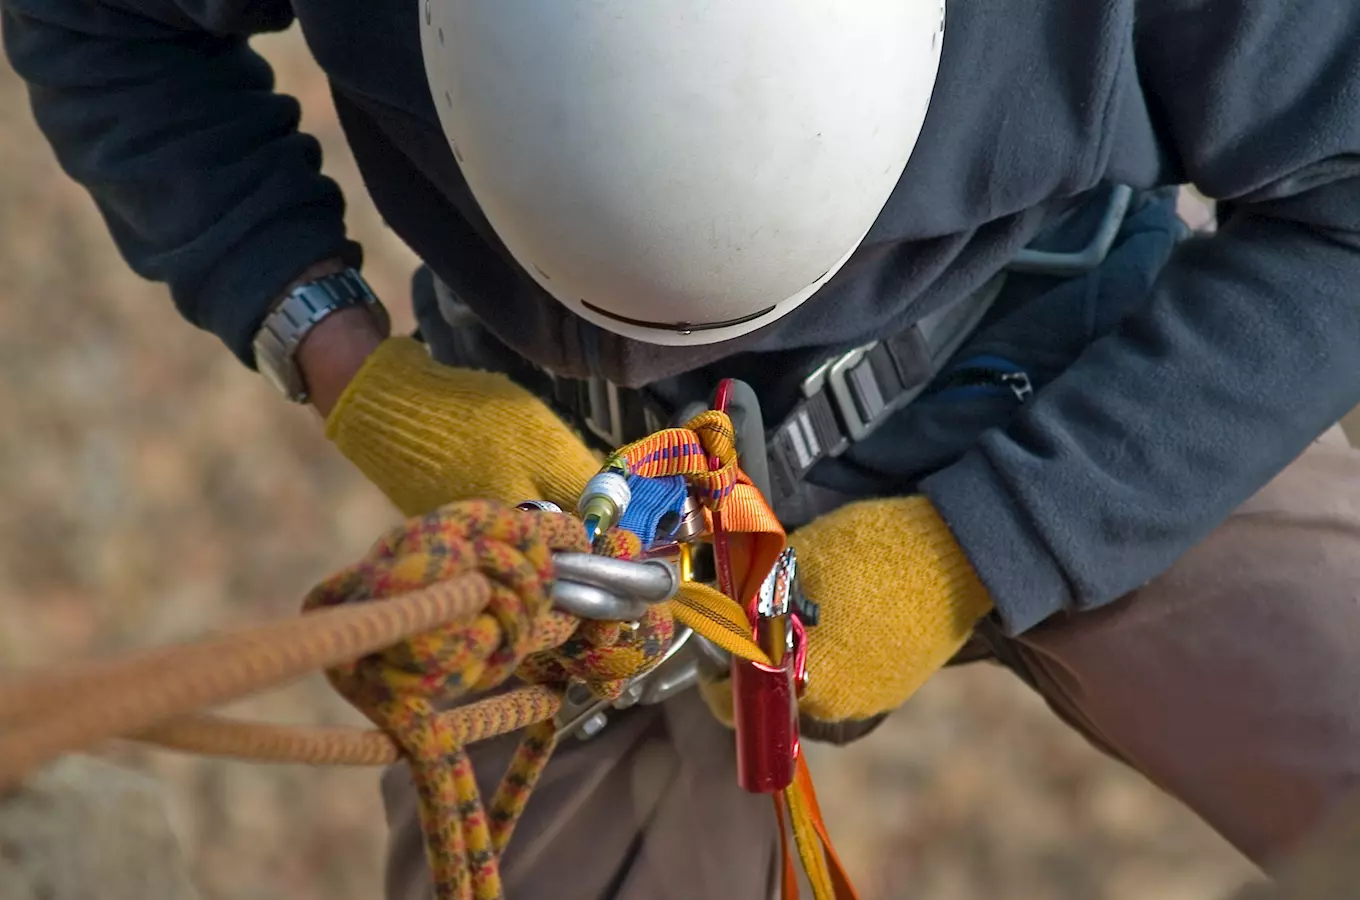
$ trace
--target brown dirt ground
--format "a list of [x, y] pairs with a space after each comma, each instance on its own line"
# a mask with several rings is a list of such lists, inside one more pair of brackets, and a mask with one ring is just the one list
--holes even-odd
[[[312, 582], [358, 556], [394, 517], [378, 494], [328, 448], [311, 414], [281, 403], [214, 342], [178, 319], [161, 287], [142, 282], [122, 265], [89, 199], [62, 175], [31, 121], [20, 83], [7, 68], [0, 72], [0, 519], [0, 658], [7, 667], [38, 665], [187, 638], [219, 626], [290, 613]], [[1239, 856], [1185, 810], [1133, 773], [1097, 754], [1054, 719], [1037, 699], [1002, 671], [977, 667], [942, 675], [874, 736], [848, 750], [815, 752], [814, 761], [833, 831], [867, 898], [913, 897], [934, 900], [1209, 900], [1223, 895], [1252, 873]], [[203, 761], [169, 754], [120, 751], [119, 756], [169, 784], [193, 872], [207, 899], [372, 900], [379, 896], [383, 823], [372, 770], [322, 770]], [[331, 110], [326, 88], [293, 34], [259, 43], [278, 64], [282, 86], [304, 100], [307, 127], [325, 143], [328, 169], [349, 191], [351, 229], [368, 247], [370, 275], [405, 323], [401, 301], [413, 259], [369, 206]], [[358, 722], [357, 716], [316, 677], [274, 694], [235, 705], [233, 711], [280, 722]]]

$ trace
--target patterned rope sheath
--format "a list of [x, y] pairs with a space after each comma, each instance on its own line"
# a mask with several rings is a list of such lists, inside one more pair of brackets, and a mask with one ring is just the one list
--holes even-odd
[[[24, 673], [0, 673], [0, 793], [48, 761], [117, 737], [214, 757], [322, 765], [380, 765], [407, 758], [420, 785], [422, 823], [439, 898], [501, 897], [497, 859], [552, 748], [555, 716], [567, 681], [580, 678], [598, 697], [617, 697], [626, 680], [655, 666], [672, 641], [673, 621], [665, 606], [655, 607], [631, 629], [615, 623], [583, 622], [552, 609], [549, 590], [553, 550], [586, 550], [583, 523], [568, 516], [527, 513], [487, 501], [458, 502], [391, 530], [361, 562], [330, 577], [309, 594], [302, 616], [111, 659]], [[322, 668], [336, 687], [379, 726], [379, 730], [287, 726], [237, 720], [200, 712], [287, 682]], [[463, 747], [473, 742], [527, 728], [522, 745], [485, 815]], [[442, 708], [461, 695], [494, 687], [517, 670], [530, 684], [449, 709]], [[607, 551], [620, 557], [636, 553], [637, 541], [622, 532], [606, 536]]]
[[[408, 759], [417, 787], [429, 859], [439, 900], [500, 899], [499, 857], [554, 746], [554, 715], [567, 683], [579, 679], [602, 699], [618, 697], [629, 679], [654, 667], [669, 647], [677, 619], [739, 658], [769, 664], [739, 603], [704, 585], [686, 582], [675, 601], [652, 608], [635, 626], [578, 620], [551, 608], [552, 552], [588, 550], [582, 523], [570, 516], [528, 513], [487, 501], [458, 502], [393, 529], [358, 563], [333, 575], [310, 593], [298, 618], [112, 660], [0, 679], [0, 790], [54, 757], [120, 737], [202, 754], [278, 762], [361, 765]], [[714, 518], [719, 513], [738, 539], [742, 592], [752, 591], [784, 544], [778, 522], [738, 468], [729, 420], [711, 412], [621, 451], [615, 459], [641, 478], [683, 477]], [[323, 666], [334, 686], [379, 727], [378, 733], [344, 728], [302, 728], [236, 721], [197, 712], [275, 686]], [[795, 837], [819, 899], [849, 897], [821, 825], [805, 768], [787, 794]], [[486, 812], [464, 747], [471, 742], [525, 728], [522, 743]], [[643, 542], [627, 529], [613, 529], [594, 549], [617, 558], [636, 557]], [[461, 697], [498, 686], [515, 674], [529, 685], [449, 709]], [[826, 861], [814, 848], [820, 838], [835, 868], [827, 882]]]
[[[314, 589], [304, 603], [305, 610], [389, 598], [475, 570], [492, 579], [492, 600], [471, 625], [459, 624], [431, 630], [378, 653], [326, 670], [332, 686], [396, 742], [411, 767], [436, 895], [439, 900], [498, 900], [503, 896], [498, 860], [554, 747], [556, 730], [550, 715], [529, 725], [487, 811], [479, 793], [464, 740], [443, 710], [459, 698], [496, 687], [515, 675], [526, 681], [563, 688], [572, 680], [584, 681], [601, 700], [618, 698], [628, 679], [655, 666], [671, 643], [674, 622], [665, 606], [654, 607], [631, 629], [619, 623], [582, 622], [551, 608], [552, 551], [588, 549], [579, 521], [566, 528], [563, 516], [529, 514], [485, 501], [454, 504], [391, 530], [359, 563], [340, 571]], [[628, 532], [614, 531], [605, 536], [606, 553], [621, 558], [637, 556], [640, 543]], [[521, 711], [493, 701], [473, 705], [484, 717], [513, 716]], [[475, 731], [501, 733], [512, 723], [492, 722]], [[555, 649], [530, 654], [545, 645]]]

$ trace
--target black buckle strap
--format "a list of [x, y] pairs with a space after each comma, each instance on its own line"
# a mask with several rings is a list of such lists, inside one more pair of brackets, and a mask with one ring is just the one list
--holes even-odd
[[862, 440], [923, 392], [945, 361], [951, 357], [979, 324], [999, 294], [1006, 278], [1003, 272], [974, 293], [927, 316], [913, 326], [889, 338], [863, 345], [822, 364], [802, 383], [802, 399], [784, 421], [774, 428], [768, 441], [772, 491], [771, 502], [776, 504], [796, 493], [809, 471], [822, 460], [839, 456], [854, 443]]
[[549, 374], [556, 404], [598, 441], [606, 452], [612, 452], [632, 441], [666, 427], [664, 414], [638, 390], [621, 388], [609, 380], [601, 378], [577, 379], [560, 377]]
[[768, 442], [774, 503], [796, 492], [807, 473], [820, 461], [840, 455], [854, 443], [866, 438], [894, 413], [917, 397], [933, 376], [932, 354], [919, 327], [914, 327], [892, 338], [864, 345], [822, 364], [802, 382], [802, 399], [785, 420], [774, 429]]
[[[895, 413], [914, 400], [926, 388], [944, 360], [951, 356], [991, 306], [1005, 278], [1002, 274], [978, 292], [927, 317], [895, 336], [858, 347], [819, 365], [801, 384], [801, 399], [780, 423], [766, 432], [772, 505], [796, 496], [810, 470], [821, 461], [843, 454], [851, 445], [868, 437]], [[606, 453], [670, 425], [668, 412], [650, 400], [645, 391], [620, 387], [604, 378], [574, 379], [551, 376], [555, 404], [586, 430]]]

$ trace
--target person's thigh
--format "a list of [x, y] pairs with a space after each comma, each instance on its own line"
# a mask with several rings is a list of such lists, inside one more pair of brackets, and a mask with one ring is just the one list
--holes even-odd
[[1318, 823], [1356, 783], [1360, 770], [1360, 454], [1334, 432], [1316, 444], [1161, 577], [1110, 607], [1049, 622], [1011, 643], [1033, 683], [1060, 714], [1102, 748], [1129, 763], [1194, 810], [1257, 864], [1266, 866]]
[[[748, 794], [737, 787], [732, 738], [692, 691], [662, 705], [630, 709], [591, 741], [564, 740], [535, 789], [500, 866], [507, 899], [552, 897], [558, 900], [766, 900], [773, 897], [777, 881], [775, 820], [768, 796]], [[409, 773], [403, 764], [388, 769], [382, 786], [390, 831], [386, 886], [387, 900], [431, 900], [432, 891]], [[514, 750], [513, 737], [474, 745], [470, 751], [484, 799], [488, 801]]]

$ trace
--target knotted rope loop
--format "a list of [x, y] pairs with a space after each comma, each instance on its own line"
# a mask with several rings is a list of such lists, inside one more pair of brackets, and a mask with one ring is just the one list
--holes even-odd
[[[461, 734], [439, 710], [467, 694], [491, 688], [518, 674], [526, 681], [563, 687], [574, 678], [585, 681], [599, 697], [618, 696], [627, 680], [657, 663], [669, 645], [673, 627], [667, 607], [657, 606], [636, 626], [581, 624], [551, 608], [552, 552], [590, 550], [580, 524], [563, 516], [523, 511], [482, 500], [450, 505], [391, 529], [362, 560], [325, 580], [306, 597], [305, 609], [377, 601], [478, 571], [491, 581], [491, 600], [473, 623], [436, 628], [361, 659], [326, 670], [332, 685], [399, 745], [411, 766], [437, 895], [441, 900], [490, 899], [501, 897], [498, 858], [555, 744], [552, 721], [530, 725], [487, 814]], [[639, 548], [620, 536], [620, 552], [636, 554]], [[530, 656], [532, 651], [561, 641], [561, 646]]]
[[491, 582], [491, 599], [471, 625], [447, 625], [398, 643], [385, 650], [327, 670], [336, 689], [382, 727], [406, 704], [410, 714], [427, 714], [432, 704], [444, 704], [472, 691], [483, 690], [503, 682], [534, 648], [537, 624], [549, 614], [553, 550], [588, 550], [582, 528], [564, 516], [527, 513], [488, 501], [471, 501], [450, 505], [392, 528], [356, 563], [341, 570], [316, 586], [305, 599], [303, 609], [381, 600], [477, 571]]
[[[523, 680], [540, 683], [560, 683], [572, 680], [584, 681], [596, 698], [613, 700], [621, 696], [629, 680], [648, 671], [660, 662], [673, 640], [674, 623], [670, 606], [658, 603], [650, 608], [637, 623], [585, 622], [567, 640], [547, 651], [531, 656], [517, 673]], [[626, 530], [614, 529], [601, 537], [597, 553], [619, 559], [638, 559], [641, 555], [641, 543], [637, 536]]]

